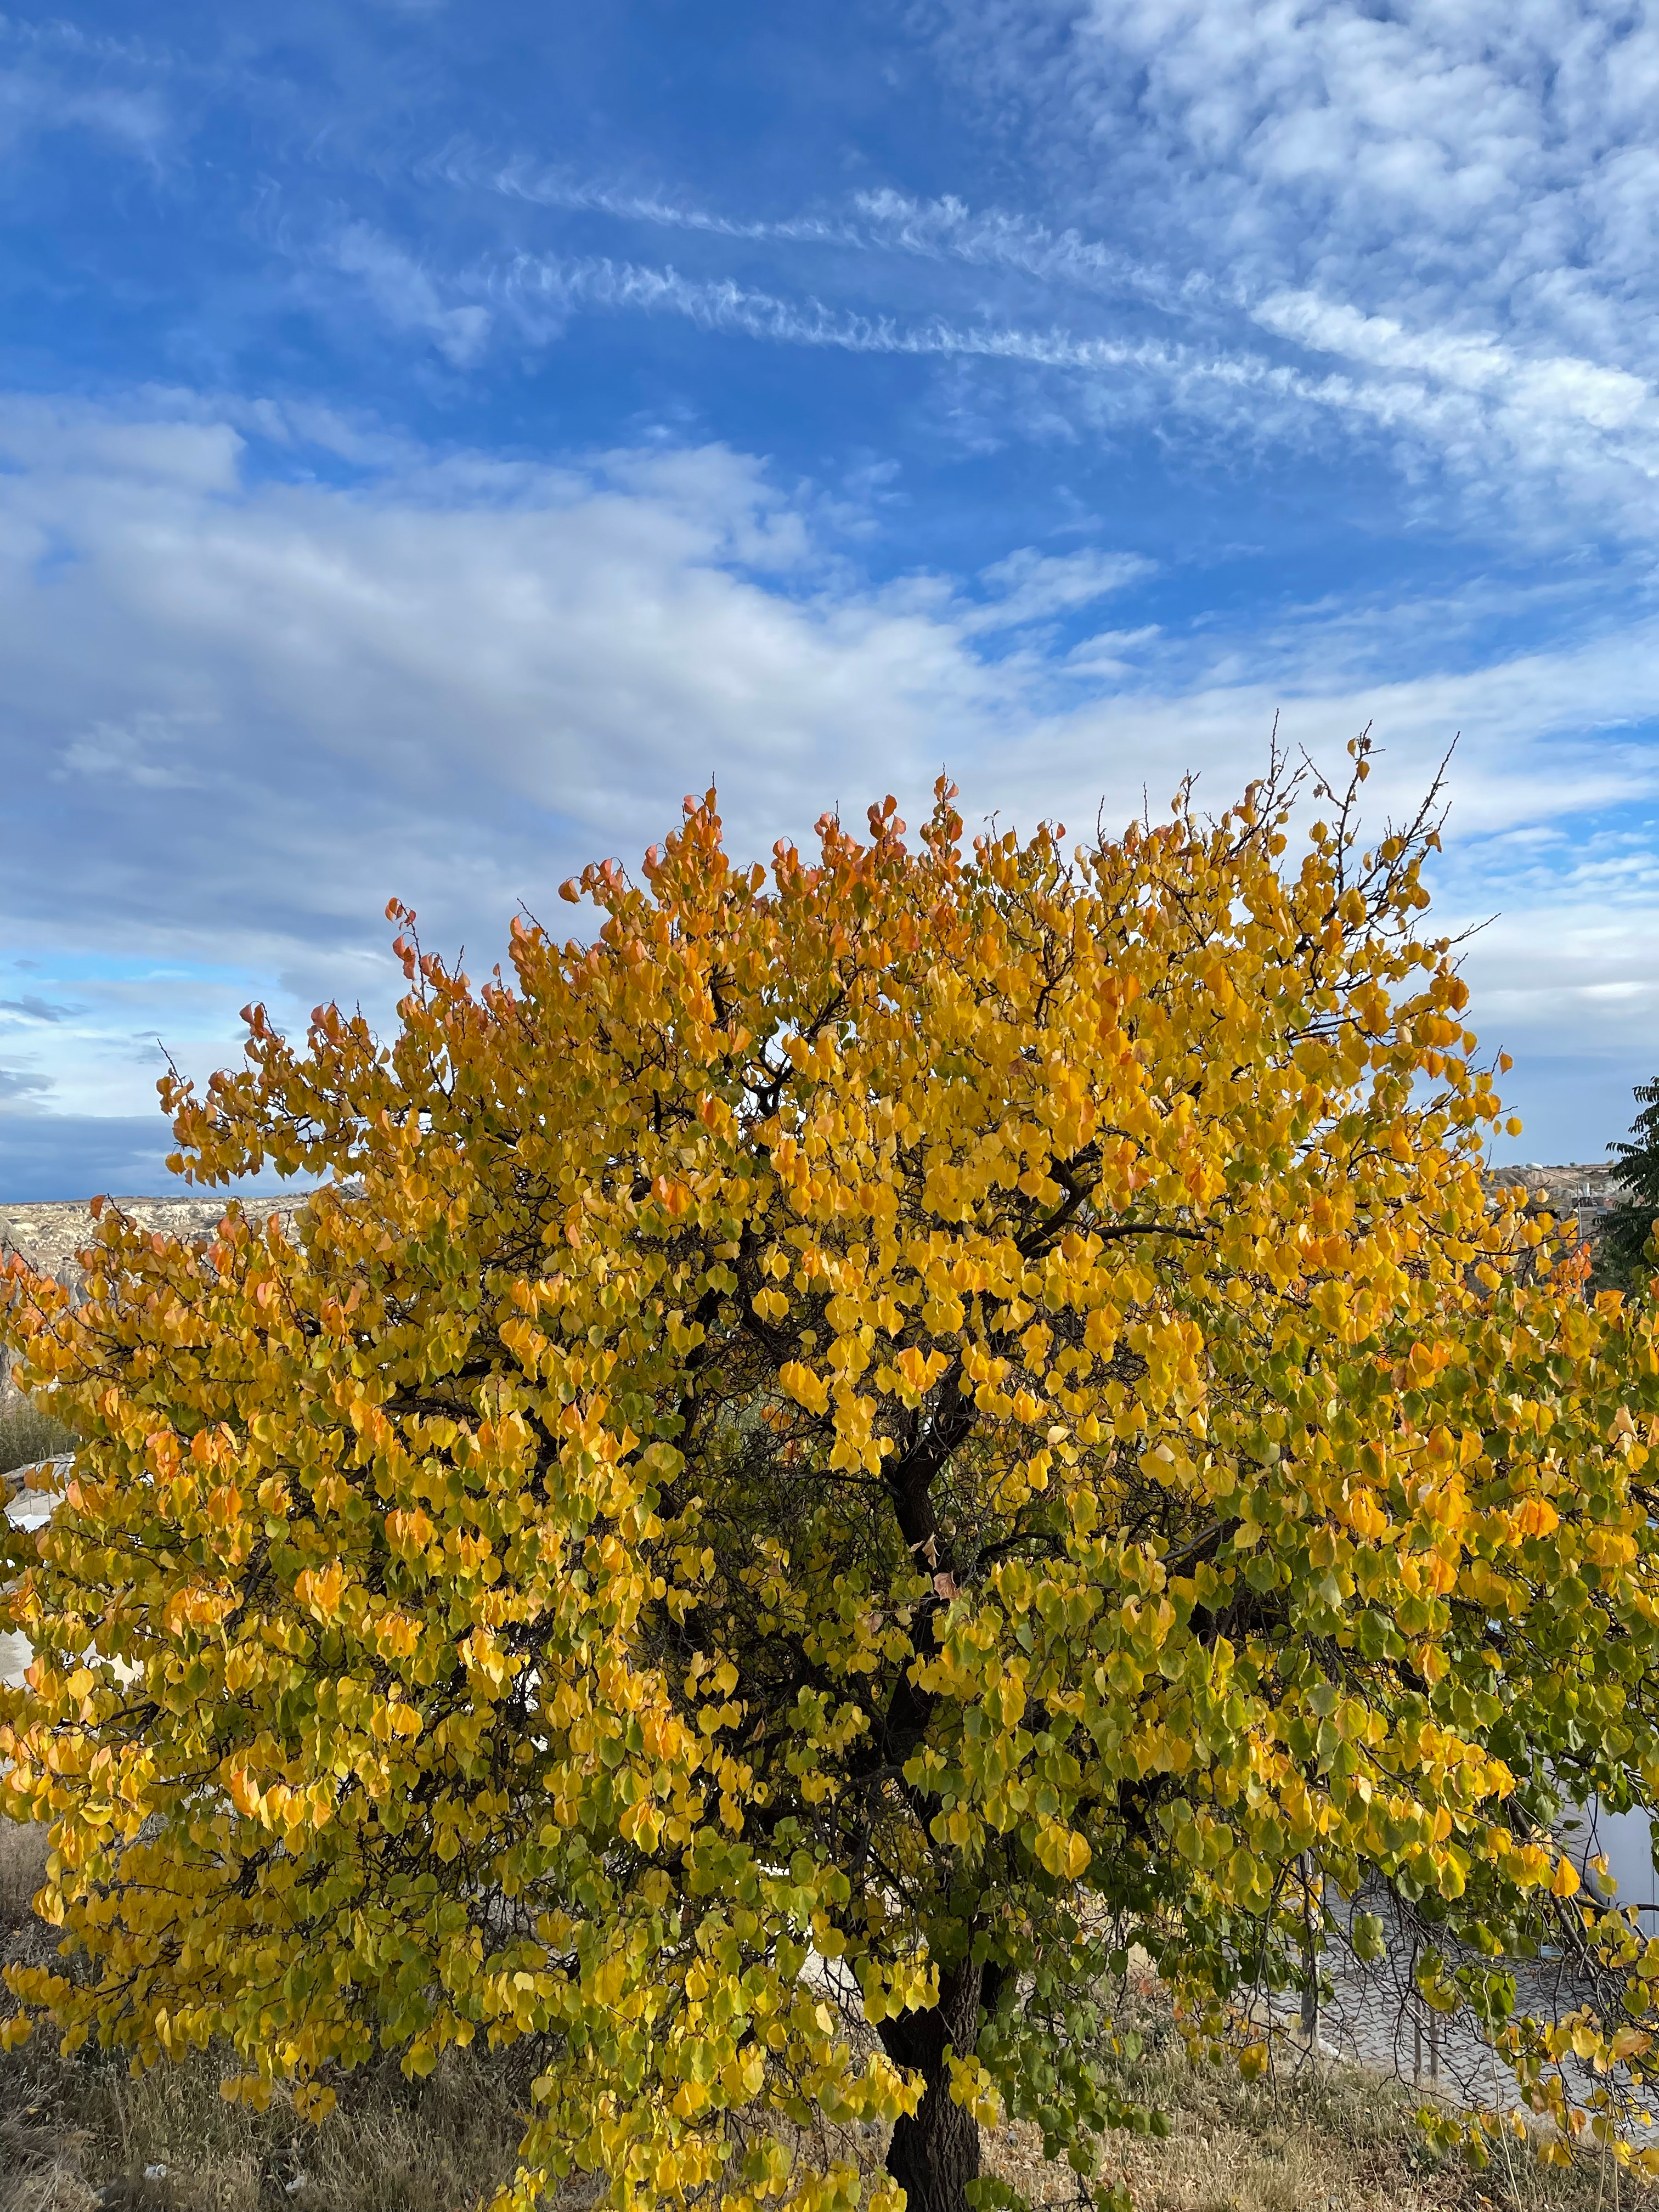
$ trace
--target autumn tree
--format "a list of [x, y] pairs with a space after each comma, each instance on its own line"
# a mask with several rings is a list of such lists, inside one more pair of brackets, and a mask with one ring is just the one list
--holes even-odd
[[[1468, 1030], [1453, 946], [1421, 933], [1433, 815], [1365, 842], [1357, 827], [1354, 780], [1291, 846], [1296, 781], [1278, 769], [1218, 821], [1192, 805], [1067, 854], [1058, 831], [963, 838], [947, 785], [913, 848], [889, 799], [861, 841], [826, 818], [813, 857], [781, 843], [769, 871], [727, 858], [712, 793], [632, 879], [610, 861], [565, 888], [603, 916], [591, 943], [515, 925], [511, 974], [476, 989], [400, 929], [407, 992], [390, 1042], [329, 1005], [297, 1049], [252, 1009], [245, 1071], [165, 1088], [186, 1174], [208, 1185], [265, 1169], [326, 1179], [287, 1237], [234, 1203], [212, 1241], [187, 1247], [103, 1212], [82, 1304], [13, 1262], [3, 1323], [34, 1391], [86, 1440], [50, 1528], [14, 1543], [10, 1611], [39, 1656], [0, 1709], [6, 1809], [56, 1824], [44, 1909], [65, 1931], [62, 1971], [12, 1969], [15, 2038], [39, 2012], [149, 2063], [221, 2039], [242, 2055], [234, 2094], [284, 2081], [316, 2112], [343, 2070], [392, 2045], [419, 2075], [450, 2045], [537, 2039], [523, 2179], [594, 2172], [613, 2205], [850, 2206], [855, 2166], [811, 2149], [814, 2120], [893, 2122], [882, 2208], [946, 2212], [1006, 2197], [978, 2177], [981, 2128], [1023, 2115], [1089, 2176], [1106, 2128], [1143, 2124], [1099, 2069], [1103, 1996], [1133, 1942], [1152, 1955], [1196, 2044], [1263, 2063], [1268, 2024], [1338, 1952], [1410, 1954], [1413, 2002], [1471, 2020], [1570, 2131], [1647, 2063], [1659, 1949], [1590, 1892], [1554, 1838], [1562, 1802], [1647, 1803], [1659, 1784], [1659, 1546], [1652, 1485], [1659, 1385], [1651, 1306], [1589, 1298], [1540, 1225], [1482, 1196], [1482, 1141], [1502, 1109]], [[1560, 2023], [1516, 2012], [1514, 1967], [1547, 1945], [1572, 1963], [1584, 2007]]]

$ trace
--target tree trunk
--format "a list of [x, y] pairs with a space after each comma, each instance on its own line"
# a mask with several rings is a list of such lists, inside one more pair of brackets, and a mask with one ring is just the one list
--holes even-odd
[[964, 2190], [981, 2172], [978, 2121], [951, 2100], [945, 2052], [948, 2044], [959, 2057], [972, 2055], [976, 2042], [981, 2004], [993, 1997], [992, 1975], [969, 1961], [940, 1977], [940, 2003], [933, 2011], [908, 2013], [881, 2024], [879, 2032], [884, 2049], [895, 2063], [922, 2075], [927, 2087], [915, 2116], [901, 2117], [895, 2126], [886, 2162], [888, 2173], [905, 2190], [908, 2212], [969, 2212]]

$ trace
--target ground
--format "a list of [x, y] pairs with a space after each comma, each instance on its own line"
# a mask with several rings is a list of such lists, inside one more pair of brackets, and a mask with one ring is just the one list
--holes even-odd
[[[468, 2212], [512, 2173], [528, 2068], [522, 2057], [451, 2057], [426, 2083], [409, 2085], [390, 2061], [348, 2083], [338, 2111], [318, 2130], [299, 2121], [280, 2096], [264, 2116], [227, 2106], [216, 2094], [221, 2067], [214, 2054], [132, 2081], [122, 2066], [92, 2051], [65, 2060], [40, 2036], [0, 2060], [0, 2212]], [[1143, 2049], [1132, 2065], [1115, 2060], [1126, 2092], [1169, 2114], [1168, 2138], [1114, 2136], [1105, 2147], [1104, 2177], [1128, 2182], [1139, 2212], [1659, 2212], [1659, 2195], [1639, 2191], [1590, 2160], [1565, 2174], [1542, 2168], [1522, 2145], [1481, 2173], [1427, 2150], [1413, 2123], [1411, 2092], [1376, 2075], [1327, 2063], [1249, 2085], [1231, 2069], [1192, 2066], [1154, 1984], [1144, 1978], [1123, 2000]], [[55, 1940], [27, 1909], [46, 1846], [42, 1833], [0, 1825], [0, 1957], [45, 1958]], [[1043, 2207], [1076, 2203], [1076, 2182], [1067, 2169], [1045, 2163], [1035, 2130], [1017, 2125], [987, 2138], [987, 2165]], [[847, 2130], [833, 2147], [873, 2174], [885, 2154], [880, 2133]], [[592, 2191], [572, 2190], [562, 2204], [575, 2212]]]

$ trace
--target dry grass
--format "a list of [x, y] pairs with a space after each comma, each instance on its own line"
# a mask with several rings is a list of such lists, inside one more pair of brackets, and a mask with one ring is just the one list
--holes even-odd
[[0, 1381], [0, 1476], [73, 1449], [76, 1441], [70, 1431], [40, 1410], [7, 1377]]
[[[132, 2079], [123, 2064], [92, 2049], [66, 2058], [40, 2033], [0, 2060], [0, 2212], [468, 2212], [514, 2174], [526, 2086], [524, 2064], [454, 2054], [423, 2084], [409, 2084], [390, 2061], [345, 2079], [339, 2107], [319, 2129], [301, 2121], [280, 2094], [263, 2115], [227, 2104], [218, 2093], [227, 2066], [212, 2052]], [[56, 1938], [28, 1910], [46, 1857], [46, 1831], [0, 1820], [0, 1960], [53, 1963]]]
[[[1188, 2065], [1183, 2056], [1164, 2075], [1159, 2100], [1172, 2125], [1168, 2138], [1117, 2136], [1105, 2145], [1103, 2176], [1127, 2185], [1138, 2212], [1650, 2212], [1656, 2199], [1588, 2162], [1565, 2174], [1542, 2166], [1519, 2148], [1482, 2173], [1427, 2149], [1412, 2118], [1413, 2100], [1392, 2084], [1349, 2069], [1334, 2069], [1322, 2079], [1252, 2086]], [[1066, 2167], [1045, 2163], [1036, 2129], [1018, 2124], [987, 2142], [987, 2168], [1020, 2186], [1033, 2204], [1057, 2208], [1077, 2203], [1077, 2181]]]
[[69, 2060], [29, 2045], [0, 2063], [0, 2212], [467, 2212], [513, 2176], [520, 2126], [516, 2085], [501, 2065], [453, 2057], [422, 2085], [408, 2085], [391, 2065], [379, 2066], [354, 2083], [339, 2109], [318, 2128], [300, 2121], [280, 2094], [263, 2115], [226, 2104], [217, 2093], [222, 2069], [210, 2054], [135, 2079], [97, 2056]]
[[[1326, 2063], [1279, 2069], [1276, 2077], [1247, 2083], [1232, 2066], [1193, 2066], [1154, 1988], [1143, 1984], [1125, 2005], [1125, 2020], [1143, 2039], [1137, 2060], [1112, 2062], [1125, 2094], [1169, 2116], [1168, 2138], [1122, 2136], [1106, 2144], [1104, 2170], [1129, 2185], [1139, 2212], [1659, 2212], [1659, 2197], [1589, 2160], [1566, 2170], [1541, 2166], [1527, 2146], [1511, 2142], [1480, 2172], [1462, 2157], [1437, 2154], [1425, 2142], [1413, 2116], [1420, 2100], [1408, 2087], [1359, 2068]], [[1034, 2202], [1058, 2203], [1075, 2192], [1064, 2171], [1040, 2168], [1041, 2144], [1030, 2143], [1037, 2165], [1018, 2178]], [[1018, 2157], [1013, 2143], [997, 2155]]]
[[[453, 2054], [424, 2084], [406, 2083], [390, 2060], [345, 2081], [337, 2110], [318, 2129], [300, 2122], [280, 2094], [263, 2116], [227, 2105], [217, 2093], [222, 2067], [212, 2053], [135, 2079], [95, 2051], [65, 2060], [40, 2037], [0, 2061], [0, 2212], [471, 2212], [514, 2172], [526, 2075], [521, 2061]], [[1143, 2046], [1134, 2062], [1109, 2061], [1124, 2094], [1170, 2116], [1168, 2138], [1117, 2136], [1106, 2145], [1105, 2178], [1128, 2182], [1139, 2212], [1659, 2212], [1659, 2198], [1587, 2163], [1566, 2173], [1543, 2168], [1520, 2149], [1481, 2173], [1428, 2150], [1413, 2123], [1411, 2093], [1376, 2076], [1329, 2064], [1248, 2085], [1231, 2069], [1192, 2067], [1153, 1987], [1141, 1986], [1126, 2008]], [[0, 1951], [11, 1959], [50, 1957], [53, 1938], [27, 1911], [46, 1845], [41, 1832], [0, 1826]], [[1079, 2188], [1068, 2169], [1045, 2162], [1035, 2130], [1016, 2125], [986, 2140], [986, 2165], [1042, 2206], [1076, 2205]], [[886, 2151], [878, 2130], [839, 2130], [819, 2149], [848, 2155], [872, 2179]], [[590, 2191], [562, 2192], [562, 2212], [576, 2212]]]
[[45, 1825], [22, 1825], [0, 1819], [0, 1937], [21, 1928], [30, 1917], [30, 1899], [42, 1881], [48, 1850], [48, 1832]]

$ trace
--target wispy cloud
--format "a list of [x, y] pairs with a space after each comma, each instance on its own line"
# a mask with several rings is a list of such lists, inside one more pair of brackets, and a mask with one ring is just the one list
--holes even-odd
[[41, 1074], [0, 1068], [0, 1098], [16, 1104], [27, 1104], [47, 1098], [55, 1088], [50, 1078]]
[[[1060, 379], [1072, 391], [1060, 404], [1085, 432], [1175, 413], [1191, 434], [1262, 446], [1358, 441], [1392, 459], [1423, 501], [1430, 471], [1457, 488], [1442, 518], [1484, 528], [1500, 513], [1535, 538], [1559, 539], [1588, 526], [1639, 542], [1655, 534], [1654, 483], [1659, 476], [1659, 394], [1652, 378], [1588, 343], [1562, 345], [1572, 318], [1522, 320], [1492, 304], [1484, 326], [1462, 292], [1455, 313], [1415, 285], [1382, 310], [1357, 307], [1328, 270], [1316, 284], [1285, 285], [1263, 258], [1237, 255], [1217, 236], [1205, 258], [1158, 262], [1073, 224], [1053, 225], [1021, 210], [974, 207], [955, 195], [921, 200], [884, 187], [854, 194], [844, 204], [768, 218], [712, 209], [678, 195], [610, 185], [520, 158], [491, 161], [464, 145], [451, 148], [419, 173], [447, 184], [635, 228], [676, 230], [708, 252], [765, 246], [789, 281], [776, 286], [616, 254], [525, 252], [439, 274], [395, 260], [385, 240], [356, 241], [356, 266], [393, 325], [431, 336], [459, 367], [477, 362], [487, 340], [486, 299], [506, 329], [550, 343], [580, 312], [668, 313], [750, 342], [928, 359]], [[902, 310], [873, 303], [880, 265], [908, 259], [996, 278], [1005, 293]], [[1068, 300], [1107, 327], [1079, 326]]]
[[1195, 271], [1179, 283], [1117, 247], [1004, 209], [976, 210], [955, 194], [921, 200], [885, 186], [853, 194], [846, 206], [769, 218], [720, 211], [665, 191], [622, 189], [519, 155], [495, 161], [462, 143], [416, 166], [416, 175], [567, 213], [598, 215], [623, 223], [681, 232], [730, 243], [831, 247], [854, 252], [899, 253], [988, 268], [1001, 268], [1109, 295], [1139, 295], [1163, 302], [1191, 301], [1210, 289], [1208, 279]]
[[[1585, 533], [1650, 541], [1659, 466], [1659, 343], [1651, 312], [1651, 241], [1659, 217], [1659, 158], [1649, 126], [1659, 77], [1659, 26], [1609, 0], [1551, 0], [1525, 11], [1484, 0], [1453, 10], [1421, 0], [1380, 11], [1364, 0], [1240, 9], [1232, 0], [1096, 0], [1080, 11], [1052, 0], [953, 0], [937, 52], [998, 113], [1043, 187], [1024, 206], [975, 206], [956, 193], [921, 198], [884, 185], [778, 215], [714, 207], [682, 191], [609, 184], [520, 155], [501, 159], [454, 143], [426, 172], [456, 186], [635, 230], [671, 230], [698, 243], [696, 269], [652, 268], [647, 252], [529, 257], [517, 269], [522, 284], [576, 307], [667, 311], [745, 338], [1046, 373], [1078, 388], [1057, 402], [1085, 434], [1171, 405], [1222, 442], [1245, 432], [1261, 445], [1346, 438], [1390, 459], [1419, 511], [1476, 532], [1506, 524], [1557, 544]], [[885, 270], [901, 259], [933, 264], [941, 296], [896, 312]], [[770, 250], [774, 278], [706, 265], [722, 248]], [[976, 299], [950, 275], [983, 280]], [[1012, 403], [1007, 422], [1042, 416]]]
[[332, 243], [331, 262], [343, 274], [361, 279], [375, 307], [394, 329], [426, 334], [453, 367], [464, 368], [476, 359], [487, 340], [490, 321], [487, 310], [475, 303], [445, 307], [428, 273], [410, 254], [363, 222], [348, 224]]
[[60, 21], [33, 24], [0, 16], [0, 149], [18, 149], [40, 136], [67, 131], [86, 132], [158, 169], [173, 129], [173, 115], [165, 90], [166, 57], [144, 43], [90, 34], [74, 24]]
[[59, 781], [84, 777], [155, 789], [188, 789], [198, 779], [178, 750], [181, 732], [176, 719], [142, 710], [125, 721], [101, 720], [87, 731], [74, 736], [64, 748], [55, 773]]
[[[1371, 426], [1408, 476], [1431, 462], [1445, 467], [1464, 519], [1485, 530], [1505, 510], [1534, 537], [1651, 538], [1659, 453], [1659, 344], [1651, 311], [1651, 240], [1659, 214], [1659, 167], [1650, 123], [1659, 79], [1659, 23], [1607, 0], [1552, 0], [1522, 10], [1486, 0], [1449, 9], [1421, 0], [1380, 9], [1362, 0], [1240, 9], [1230, 0], [1092, 0], [1085, 9], [955, 0], [939, 51], [948, 65], [998, 105], [1073, 227], [1109, 222], [1144, 264], [1190, 272], [1190, 301], [1237, 308], [1314, 372], [1321, 404]], [[1320, 357], [1342, 362], [1342, 378], [1318, 380]], [[1086, 267], [1074, 254], [1055, 257], [1054, 270]]]
[[1081, 337], [1064, 330], [961, 325], [941, 316], [908, 319], [831, 305], [811, 294], [789, 299], [728, 278], [693, 278], [671, 265], [655, 266], [605, 257], [526, 256], [518, 256], [502, 268], [460, 280], [487, 283], [490, 295], [522, 310], [562, 316], [580, 307], [678, 314], [701, 325], [764, 341], [862, 353], [978, 358], [1074, 371], [1146, 370], [1169, 382], [1182, 379], [1296, 387], [1296, 373], [1249, 356], [1206, 359], [1194, 351], [1152, 340]]
[[1153, 574], [1154, 564], [1137, 556], [1087, 549], [1066, 556], [1041, 555], [1033, 548], [1023, 548], [981, 570], [981, 581], [996, 595], [990, 602], [957, 615], [957, 625], [965, 635], [1009, 630], [1073, 614]]
[[[685, 787], [717, 775], [744, 848], [893, 786], [908, 805], [945, 757], [977, 809], [1115, 820], [1194, 769], [1229, 795], [1271, 726], [1328, 754], [1370, 719], [1389, 749], [1370, 790], [1410, 799], [1461, 726], [1443, 896], [1462, 919], [1504, 910], [1469, 959], [1510, 1041], [1568, 1036], [1608, 1059], [1659, 989], [1656, 527], [1659, 25], [1608, 0], [952, 0], [879, 18], [843, 82], [816, 17], [793, 19], [766, 63], [690, 38], [664, 60], [668, 102], [605, 10], [555, 67], [483, 16], [392, 5], [191, 30], [165, 50], [67, 25], [0, 22], [0, 131], [40, 239], [18, 325], [66, 343], [63, 382], [109, 404], [20, 402], [5, 416], [9, 835], [37, 862], [0, 880], [0, 918], [42, 965], [0, 972], [9, 1076], [27, 1101], [90, 1111], [146, 1103], [150, 1028], [205, 1056], [254, 989], [298, 1012], [332, 990], [386, 1005], [380, 900], [411, 896], [439, 943], [494, 944], [501, 917], [580, 859], [649, 842]], [[114, 973], [113, 941], [187, 971]], [[82, 987], [67, 946], [106, 966]]]
[[726, 240], [857, 243], [857, 231], [840, 217], [806, 216], [777, 219], [750, 218], [718, 212], [664, 191], [631, 190], [577, 175], [523, 154], [497, 159], [462, 139], [414, 165], [415, 176], [567, 213], [592, 213], [626, 222], [696, 233]]
[[968, 360], [1060, 373], [1080, 382], [1096, 419], [1139, 419], [1168, 408], [1218, 434], [1243, 431], [1255, 442], [1301, 443], [1340, 431], [1407, 449], [1454, 472], [1486, 507], [1504, 503], [1542, 535], [1555, 535], [1593, 504], [1601, 526], [1645, 539], [1659, 526], [1650, 489], [1659, 476], [1659, 399], [1644, 379], [1572, 356], [1528, 356], [1491, 337], [1412, 333], [1390, 318], [1367, 317], [1309, 295], [1276, 294], [1252, 311], [1252, 321], [1314, 356], [1337, 355], [1351, 366], [1340, 371], [1308, 368], [1243, 346], [1219, 349], [1149, 337], [1086, 336], [1069, 329], [864, 313], [810, 296], [791, 298], [726, 278], [692, 277], [676, 269], [600, 257], [517, 256], [503, 266], [459, 278], [519, 318], [531, 335], [548, 339], [578, 310], [680, 315], [701, 327], [763, 343], [912, 357]]
[[152, 89], [112, 87], [74, 88], [39, 67], [0, 70], [0, 145], [15, 145], [38, 133], [76, 129], [88, 131], [155, 165], [168, 132], [170, 118], [163, 100]]

